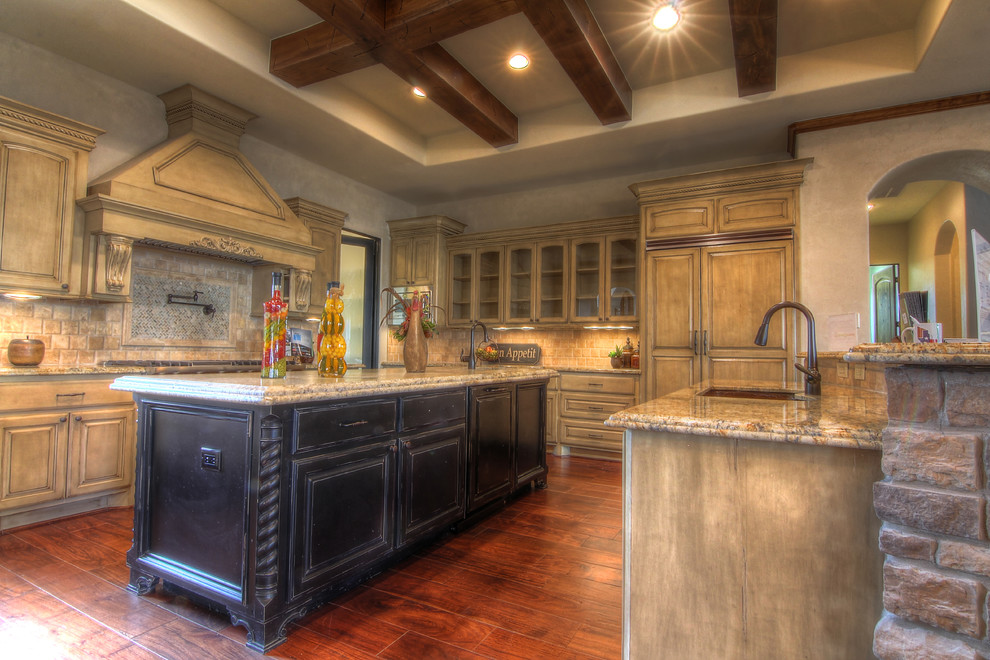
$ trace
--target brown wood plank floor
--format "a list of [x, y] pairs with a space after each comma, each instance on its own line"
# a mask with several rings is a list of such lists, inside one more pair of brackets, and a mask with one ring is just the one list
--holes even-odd
[[[443, 540], [298, 621], [284, 644], [266, 654], [274, 658], [386, 658], [390, 659], [529, 658], [575, 659], [618, 658], [621, 654], [621, 463], [549, 456], [549, 489], [526, 495], [481, 524]], [[131, 542], [132, 509], [108, 510], [0, 534], [0, 653], [6, 658], [160, 658], [179, 659], [263, 657], [244, 646], [245, 632], [223, 616], [160, 589], [144, 598], [128, 593], [124, 554]]]

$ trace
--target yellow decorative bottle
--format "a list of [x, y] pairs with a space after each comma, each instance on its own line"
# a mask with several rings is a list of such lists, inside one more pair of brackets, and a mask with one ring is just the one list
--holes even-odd
[[319, 349], [318, 374], [324, 377], [343, 377], [348, 369], [344, 358], [346, 351], [346, 341], [344, 337], [344, 325], [342, 292], [343, 288], [339, 282], [328, 282], [328, 293], [318, 332]]

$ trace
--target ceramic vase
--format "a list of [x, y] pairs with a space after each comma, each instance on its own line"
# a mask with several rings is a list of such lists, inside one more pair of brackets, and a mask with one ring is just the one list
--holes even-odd
[[422, 328], [421, 309], [415, 303], [410, 310], [409, 323], [406, 336], [403, 342], [403, 361], [406, 372], [417, 373], [425, 372], [428, 360], [428, 344]]

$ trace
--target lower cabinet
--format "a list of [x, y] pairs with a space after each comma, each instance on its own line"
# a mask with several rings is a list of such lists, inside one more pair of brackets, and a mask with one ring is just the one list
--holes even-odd
[[604, 421], [615, 412], [634, 406], [637, 401], [639, 374], [620, 374], [589, 372], [564, 372], [560, 377], [558, 444], [574, 455], [621, 460], [623, 430], [604, 426]]
[[[105, 507], [130, 505], [134, 469], [134, 407], [128, 394], [109, 391], [109, 379], [79, 381], [35, 381], [28, 383], [3, 383], [0, 387], [0, 530]], [[28, 401], [32, 404], [30, 409], [20, 406]]]

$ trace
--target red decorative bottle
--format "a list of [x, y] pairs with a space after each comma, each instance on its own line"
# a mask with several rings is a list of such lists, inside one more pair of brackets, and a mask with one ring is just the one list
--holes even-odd
[[264, 304], [264, 345], [262, 359], [262, 378], [283, 378], [286, 374], [286, 332], [287, 304], [282, 299], [282, 272], [273, 272], [272, 298]]

